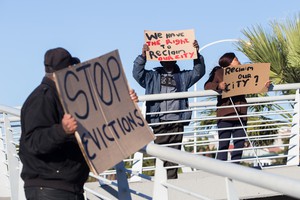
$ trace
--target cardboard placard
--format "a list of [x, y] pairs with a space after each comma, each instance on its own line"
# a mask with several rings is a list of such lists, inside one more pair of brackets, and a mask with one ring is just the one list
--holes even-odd
[[196, 48], [193, 47], [193, 43], [195, 39], [194, 29], [189, 30], [169, 31], [153, 31], [145, 30], [144, 33], [145, 42], [149, 47], [150, 50], [146, 52], [146, 56], [147, 60], [164, 61], [182, 60], [193, 59], [197, 59], [197, 53]]
[[262, 93], [267, 92], [268, 88], [264, 87], [268, 80], [269, 82], [270, 67], [270, 63], [256, 63], [250, 64], [241, 65], [234, 67], [228, 67], [224, 68], [223, 80], [226, 84], [226, 91], [222, 91], [222, 98], [224, 98], [238, 95], [247, 94]]
[[155, 138], [139, 110], [138, 106], [132, 101], [129, 95], [129, 90], [126, 77], [119, 56], [118, 50], [114, 51], [99, 57], [59, 71], [55, 72], [55, 81], [65, 112], [70, 114], [75, 117], [78, 122], [77, 139], [79, 144], [92, 172], [98, 174], [112, 167], [121, 161], [139, 150]]

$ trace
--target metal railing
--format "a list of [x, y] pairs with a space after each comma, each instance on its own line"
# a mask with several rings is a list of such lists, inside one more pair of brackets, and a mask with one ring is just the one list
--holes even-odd
[[0, 197], [10, 197], [12, 200], [25, 199], [22, 179], [20, 177], [20, 171], [22, 167], [22, 163], [20, 161], [18, 154], [18, 140], [21, 134], [20, 127], [20, 109], [0, 105], [0, 152], [0, 182], [1, 188], [0, 193]]
[[[243, 148], [243, 156], [239, 161], [243, 165], [234, 165], [230, 159], [225, 162], [213, 159], [218, 152], [218, 138], [216, 122], [219, 118], [215, 116], [216, 104], [215, 96], [220, 95], [213, 91], [184, 92], [172, 94], [139, 96], [140, 102], [163, 99], [194, 98], [194, 101], [190, 101], [190, 107], [188, 111], [192, 111], [193, 113], [190, 125], [185, 128], [183, 133], [172, 133], [176, 134], [184, 134], [181, 152], [167, 147], [171, 145], [161, 145], [149, 144], [142, 151], [138, 152], [122, 162], [112, 170], [108, 170], [97, 176], [90, 174], [94, 179], [98, 179], [100, 185], [107, 184], [123, 187], [120, 191], [123, 199], [131, 199], [131, 194], [138, 194], [143, 199], [168, 199], [168, 189], [175, 189], [199, 199], [209, 199], [206, 197], [172, 185], [166, 181], [166, 168], [164, 168], [161, 160], [168, 160], [178, 163], [183, 173], [190, 171], [202, 170], [226, 177], [228, 190], [228, 199], [238, 199], [237, 195], [232, 188], [232, 180], [238, 180], [246, 183], [253, 184], [256, 176], [275, 181], [255, 181], [255, 185], [295, 197], [299, 197], [300, 193], [293, 188], [300, 185], [295, 180], [284, 177], [279, 177], [260, 171], [252, 171], [252, 167], [266, 168], [299, 165], [299, 92], [300, 84], [287, 84], [285, 85], [277, 85], [270, 89], [267, 96], [247, 98], [249, 108], [248, 115], [248, 123], [245, 129], [247, 133], [246, 140], [248, 145]], [[20, 134], [19, 109], [0, 106], [0, 171], [0, 182], [1, 186], [0, 197], [8, 195], [13, 199], [24, 199], [22, 181], [19, 177], [21, 164], [17, 156], [18, 138]], [[151, 197], [128, 188], [128, 183], [134, 182], [144, 180], [153, 182], [154, 191]], [[97, 192], [85, 186], [86, 193], [102, 199], [111, 199]], [[246, 171], [244, 173], [233, 174], [234, 170]], [[230, 148], [227, 152], [230, 158], [230, 152], [237, 150]], [[17, 195], [15, 191], [15, 185], [19, 185]], [[218, 171], [213, 166], [227, 170]], [[145, 111], [143, 103], [140, 110]], [[282, 95], [289, 91], [290, 95]], [[12, 193], [10, 188], [14, 188], [14, 194]], [[157, 124], [149, 124], [150, 127]], [[250, 173], [251, 177], [245, 174]]]

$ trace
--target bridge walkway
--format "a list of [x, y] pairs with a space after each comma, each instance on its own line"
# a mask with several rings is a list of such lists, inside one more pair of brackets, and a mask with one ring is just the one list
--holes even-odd
[[[168, 180], [167, 183], [171, 184], [180, 188], [189, 190], [191, 192], [196, 193], [208, 198], [208, 199], [223, 200], [227, 199], [227, 194], [226, 189], [225, 178], [220, 176], [215, 175], [204, 171], [199, 170], [197, 171], [187, 172], [179, 174], [179, 178], [174, 180]], [[237, 181], [234, 181], [234, 185], [238, 195], [240, 199], [275, 199], [290, 200], [295, 198], [288, 197], [276, 192], [262, 188]], [[129, 187], [133, 190], [141, 192], [137, 194], [132, 194], [132, 200], [152, 199], [153, 194], [153, 182], [145, 180], [140, 182], [135, 182], [129, 183]], [[300, 166], [288, 166], [290, 167], [271, 168], [267, 168], [263, 169], [263, 171], [296, 179], [300, 180]], [[87, 183], [86, 186], [107, 197], [111, 199], [117, 199], [118, 194], [116, 186], [111, 185], [107, 185], [99, 186], [98, 182], [94, 182], [90, 183]], [[176, 200], [193, 200], [200, 199], [187, 194], [170, 188], [168, 191], [169, 199]], [[91, 200], [100, 199], [87, 194], [87, 198]]]

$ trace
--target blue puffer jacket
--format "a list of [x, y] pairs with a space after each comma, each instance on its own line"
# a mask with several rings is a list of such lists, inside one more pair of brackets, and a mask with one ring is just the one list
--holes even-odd
[[[160, 85], [160, 77], [164, 67], [159, 67], [152, 70], [145, 70], [146, 59], [141, 55], [139, 55], [134, 62], [133, 72], [133, 76], [138, 83], [145, 89], [145, 94], [159, 94], [161, 86]], [[180, 70], [178, 66], [176, 70], [172, 73], [176, 82], [178, 92], [188, 91], [189, 88], [204, 76], [205, 72], [205, 66], [204, 59], [202, 55], [198, 54], [198, 59], [194, 59], [194, 65], [193, 70]], [[147, 101], [146, 104], [146, 109], [147, 113], [150, 112], [160, 112], [160, 101]], [[146, 120], [150, 123], [154, 123], [159, 122], [158, 114], [154, 115], [147, 115]], [[181, 112], [180, 115], [180, 119], [182, 120], [191, 119], [191, 112]], [[188, 99], [180, 99], [180, 109], [188, 109]]]

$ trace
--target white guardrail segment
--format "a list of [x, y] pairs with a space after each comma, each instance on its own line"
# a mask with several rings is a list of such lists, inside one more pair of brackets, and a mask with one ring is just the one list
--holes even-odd
[[[267, 173], [263, 171], [253, 169], [252, 167], [269, 168], [295, 166], [299, 165], [299, 93], [300, 83], [276, 85], [269, 89], [268, 96], [247, 98], [249, 108], [248, 115], [248, 123], [246, 127], [248, 137], [246, 137], [247, 145], [243, 150], [243, 156], [240, 161], [242, 165], [231, 164], [230, 160], [226, 162], [212, 159], [218, 152], [218, 138], [216, 122], [219, 118], [215, 116], [217, 92], [211, 91], [197, 91], [158, 95], [147, 95], [139, 96], [141, 110], [145, 115], [145, 101], [168, 99], [190, 98], [190, 109], [193, 113], [190, 125], [185, 128], [183, 133], [172, 133], [176, 134], [183, 134], [182, 152], [166, 147], [171, 145], [161, 145], [149, 144], [141, 151], [124, 160], [124, 165], [119, 165], [118, 170], [108, 170], [98, 176], [94, 176], [93, 179], [98, 179], [100, 184], [111, 184], [117, 187], [122, 185], [123, 194], [119, 193], [120, 198], [131, 199], [130, 195], [124, 193], [124, 191], [144, 197], [150, 197], [126, 187], [130, 187], [124, 178], [124, 172], [128, 173], [129, 183], [144, 180], [150, 181], [154, 183], [152, 199], [168, 199], [168, 189], [176, 190], [189, 195], [197, 199], [210, 199], [204, 196], [173, 185], [166, 182], [165, 168], [159, 160], [168, 160], [179, 163], [182, 173], [201, 170], [228, 178], [226, 182], [227, 186], [228, 198], [237, 199], [232, 180], [236, 180], [246, 183], [255, 185], [293, 197], [300, 197], [299, 181], [282, 176]], [[0, 105], [0, 197], [7, 197], [13, 200], [25, 200], [22, 185], [23, 183], [19, 175], [21, 166], [17, 153], [20, 134], [20, 109], [7, 106]], [[111, 199], [85, 186], [86, 192], [103, 199]], [[282, 95], [282, 91], [294, 91], [288, 95]], [[264, 106], [264, 110], [254, 109]], [[231, 149], [225, 151], [231, 152], [238, 149]], [[125, 165], [127, 169], [122, 169]], [[15, 186], [12, 190], [12, 184]]]

